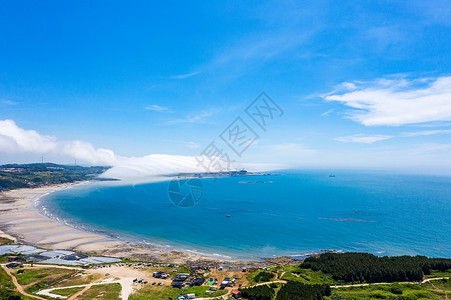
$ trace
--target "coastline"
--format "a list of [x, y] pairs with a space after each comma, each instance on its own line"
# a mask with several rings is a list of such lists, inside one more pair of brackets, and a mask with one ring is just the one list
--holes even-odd
[[261, 265], [265, 262], [238, 262], [227, 260], [220, 260], [205, 256], [178, 251], [167, 251], [139, 245], [97, 233], [85, 231], [60, 222], [40, 212], [35, 203], [38, 199], [48, 194], [75, 186], [90, 183], [88, 181], [65, 184], [29, 189], [29, 188], [0, 192], [0, 236], [8, 238], [21, 243], [47, 249], [69, 250], [83, 253], [123, 258], [146, 260], [154, 260], [162, 262], [179, 263], [213, 264], [218, 263], [228, 263], [240, 265], [245, 264]]
[[8, 191], [0, 193], [0, 221], [1, 231], [15, 238], [20, 242], [50, 249], [70, 249], [87, 252], [95, 252], [99, 250], [100, 243], [106, 247], [112, 247], [116, 246], [113, 240], [109, 241], [101, 235], [84, 232], [58, 222], [40, 213], [38, 209], [34, 206], [35, 201], [41, 197], [53, 192], [68, 188], [76, 185], [85, 184], [88, 182], [82, 182], [74, 184], [63, 184], [32, 189], [20, 189]]

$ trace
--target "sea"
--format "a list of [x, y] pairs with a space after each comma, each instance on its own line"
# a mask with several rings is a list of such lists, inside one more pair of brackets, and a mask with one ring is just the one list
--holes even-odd
[[42, 212], [61, 222], [83, 230], [92, 231], [138, 244], [170, 250], [178, 250], [220, 259], [237, 260], [257, 260], [279, 256], [298, 258], [324, 250], [366, 252], [381, 256], [406, 255], [423, 255], [431, 257], [451, 257], [451, 177], [412, 175], [365, 171], [337, 171], [332, 174], [321, 170], [285, 170], [263, 175], [192, 179], [169, 177], [146, 183], [118, 182], [96, 182], [55, 192], [41, 198], [37, 205]]

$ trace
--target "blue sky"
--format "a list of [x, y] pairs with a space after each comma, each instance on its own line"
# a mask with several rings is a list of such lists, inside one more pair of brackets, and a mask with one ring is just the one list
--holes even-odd
[[0, 121], [0, 163], [39, 161], [42, 152], [48, 161], [72, 163], [76, 157], [83, 163], [106, 163], [83, 155], [44, 146], [47, 138], [56, 143], [81, 142], [95, 152], [97, 148], [108, 149], [123, 157], [140, 157], [151, 154], [197, 155], [227, 127], [238, 116], [246, 116], [243, 111], [263, 90], [284, 110], [284, 115], [270, 124], [266, 132], [256, 130], [260, 137], [237, 161], [271, 166], [339, 168], [347, 167], [409, 170], [417, 172], [451, 173], [451, 91], [451, 1], [318, 1], [168, 2], [134, 1], [126, 4], [118, 1], [65, 1], [4, 2], [0, 14]]

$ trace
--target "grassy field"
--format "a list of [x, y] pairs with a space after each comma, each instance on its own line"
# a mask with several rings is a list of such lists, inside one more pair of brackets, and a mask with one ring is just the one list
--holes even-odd
[[196, 297], [218, 297], [223, 295], [227, 293], [227, 291], [225, 290], [219, 290], [214, 293], [210, 294], [206, 293], [206, 291], [208, 291], [210, 287], [206, 286], [198, 286], [194, 287], [190, 287], [184, 290], [180, 293], [189, 294], [191, 294], [192, 293], [196, 295]]
[[0, 268], [0, 286], [4, 289], [11, 289], [11, 290], [15, 288], [13, 282], [12, 284], [11, 278], [6, 272], [3, 268]]
[[103, 277], [100, 275], [95, 276], [91, 275], [85, 275], [81, 272], [80, 275], [73, 276], [58, 283], [54, 285], [51, 286], [54, 287], [63, 287], [70, 286], [87, 284]]
[[3, 237], [0, 237], [0, 245], [5, 245], [13, 243], [13, 240], [8, 239]]
[[9, 289], [14, 289], [14, 285], [11, 280], [11, 278], [6, 272], [3, 268], [0, 268], [0, 286], [2, 286], [2, 288]]
[[148, 284], [137, 290], [131, 295], [130, 294], [129, 300], [142, 300], [146, 299], [161, 300], [166, 300], [170, 297], [175, 298], [181, 293], [181, 290], [172, 288], [173, 287], [167, 286], [153, 286]]
[[301, 282], [307, 284], [327, 284], [332, 285], [339, 283], [331, 278], [333, 276], [325, 274], [320, 271], [313, 271], [309, 269], [303, 269], [296, 265], [289, 265], [285, 266], [280, 266], [275, 270], [279, 278], [283, 280], [289, 280]]
[[[360, 287], [353, 287], [332, 289], [332, 293], [331, 296], [325, 299], [347, 299], [351, 300], [370, 299], [394, 299], [405, 300], [428, 299], [446, 299], [444, 292], [436, 289], [430, 284], [400, 284], [397, 283], [391, 284], [372, 285]], [[442, 283], [450, 288], [449, 283]]]
[[451, 279], [441, 279], [437, 280], [431, 281], [432, 286], [436, 288], [450, 292], [451, 292]]
[[441, 272], [433, 270], [430, 275], [425, 276], [425, 278], [438, 278], [447, 277], [451, 277], [451, 270], [448, 270], [448, 272]]
[[15, 296], [19, 296], [23, 297], [20, 299], [25, 300], [29, 300], [34, 299], [29, 297], [23, 296], [19, 293], [15, 291], [15, 287], [10, 277], [3, 268], [0, 268], [0, 299], [12, 299], [9, 297]]
[[90, 288], [81, 295], [77, 297], [77, 299], [86, 300], [96, 299], [115, 300], [120, 299], [121, 286], [122, 285], [114, 283], [110, 283], [112, 284], [95, 285]]
[[71, 288], [61, 289], [55, 290], [50, 293], [55, 294], [63, 296], [70, 296], [82, 290], [84, 288], [82, 287], [73, 287], [75, 288]]
[[14, 274], [18, 280], [19, 284], [25, 287], [27, 292], [31, 293], [61, 280], [69, 276], [74, 273], [72, 270], [53, 268], [46, 268], [26, 269], [23, 274], [17, 274], [17, 270]]

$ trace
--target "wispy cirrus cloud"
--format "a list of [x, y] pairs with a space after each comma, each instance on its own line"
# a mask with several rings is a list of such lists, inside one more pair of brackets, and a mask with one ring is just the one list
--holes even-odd
[[184, 118], [172, 120], [167, 122], [169, 124], [190, 123], [207, 123], [207, 119], [212, 116], [218, 113], [220, 109], [210, 109], [208, 110], [203, 110], [198, 113], [194, 114], [188, 115]]
[[290, 51], [293, 51], [311, 38], [315, 30], [311, 28], [306, 28], [294, 34], [292, 31], [248, 36], [232, 43], [208, 61], [199, 67], [203, 71], [207, 73], [213, 73], [224, 72], [228, 78], [233, 78], [240, 77], [254, 69], [258, 69], [267, 62], [277, 58]]
[[153, 105], [149, 105], [145, 106], [146, 111], [147, 110], [161, 112], [171, 112], [171, 110], [167, 107], [159, 106], [161, 105], [151, 104]]
[[357, 134], [355, 135], [338, 137], [333, 139], [336, 141], [350, 143], [360, 143], [371, 144], [380, 141], [387, 140], [393, 138], [393, 136], [387, 135], [369, 135]]
[[199, 144], [193, 141], [187, 141], [189, 142], [184, 142], [185, 147], [189, 148], [190, 149], [196, 149], [202, 147]]
[[349, 136], [345, 136], [334, 138], [335, 141], [343, 142], [347, 142], [362, 143], [371, 144], [380, 141], [386, 140], [397, 137], [397, 138], [402, 137], [406, 138], [407, 137], [427, 136], [441, 134], [451, 134], [451, 130], [445, 129], [440, 130], [427, 130], [419, 131], [405, 132], [400, 134], [394, 135], [384, 135], [380, 134], [376, 135], [370, 135], [358, 134]]
[[433, 78], [429, 78], [409, 79], [403, 76], [396, 78], [380, 79], [370, 82], [345, 82], [332, 92], [322, 97], [328, 101], [333, 101], [340, 102], [352, 109], [348, 113], [348, 118], [353, 120], [366, 126], [397, 126], [411, 124], [418, 124], [443, 121], [451, 121], [451, 76], [445, 76]]
[[409, 137], [416, 136], [426, 136], [440, 134], [451, 134], [451, 130], [445, 129], [441, 129], [443, 130], [429, 130], [410, 132], [406, 132], [402, 135]]
[[382, 26], [375, 26], [367, 29], [362, 33], [364, 41], [371, 42], [372, 46], [370, 51], [381, 52], [389, 49], [390, 47], [395, 46], [401, 51], [406, 45], [413, 42], [412, 37], [406, 35], [405, 28], [395, 25], [384, 25]]
[[17, 105], [18, 103], [14, 101], [8, 100], [2, 100], [4, 99], [0, 100], [0, 103], [6, 105]]
[[326, 111], [322, 113], [321, 112], [321, 116], [323, 116], [323, 117], [328, 115], [332, 113], [334, 110], [335, 109], [330, 109]]
[[177, 143], [175, 144], [180, 145], [186, 148], [192, 149], [196, 149], [201, 147], [202, 146], [198, 143], [194, 141], [180, 140], [167, 140], [167, 142], [173, 143]]
[[196, 71], [196, 72], [187, 73], [185, 74], [176, 75], [169, 77], [172, 79], [184, 79], [192, 77], [197, 75], [201, 72]]

